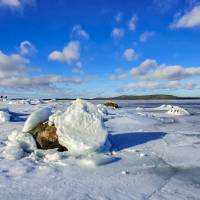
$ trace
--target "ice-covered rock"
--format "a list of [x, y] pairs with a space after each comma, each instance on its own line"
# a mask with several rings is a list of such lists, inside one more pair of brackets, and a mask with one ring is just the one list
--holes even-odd
[[68, 149], [60, 145], [58, 140], [57, 131], [56, 127], [52, 124], [53, 125], [49, 125], [46, 121], [46, 123], [41, 123], [37, 125], [37, 127], [30, 131], [28, 132], [31, 133], [33, 135], [37, 142], [39, 148], [44, 149], [52, 149], [57, 148], [59, 152], [60, 151], [65, 151]]
[[49, 121], [48, 120], [50, 115], [52, 114], [51, 109], [52, 108], [46, 107], [44, 108], [40, 108], [42, 109], [37, 110], [30, 115], [25, 123], [23, 128], [23, 132], [28, 132], [32, 130], [39, 124], [43, 122]]
[[107, 137], [107, 131], [103, 123], [102, 114], [99, 112], [97, 107], [91, 103], [81, 99], [77, 99], [77, 100], [73, 102], [71, 106], [69, 106], [65, 112], [56, 116], [55, 119], [55, 125], [57, 129], [57, 132], [59, 143], [67, 148], [71, 154], [78, 154], [78, 155], [87, 153], [91, 151], [98, 151], [109, 148], [110, 144]]
[[13, 131], [8, 137], [8, 141], [6, 142], [6, 146], [4, 151], [3, 154], [5, 158], [13, 160], [14, 159], [20, 159], [28, 154], [29, 154], [35, 150], [37, 148], [36, 145], [35, 141], [32, 135], [28, 133], [25, 133], [17, 131]]
[[2, 123], [10, 121], [10, 114], [6, 111], [0, 111], [0, 123]]
[[177, 115], [190, 115], [190, 113], [186, 110], [185, 109], [178, 106], [174, 106], [166, 112], [168, 113], [166, 114]]

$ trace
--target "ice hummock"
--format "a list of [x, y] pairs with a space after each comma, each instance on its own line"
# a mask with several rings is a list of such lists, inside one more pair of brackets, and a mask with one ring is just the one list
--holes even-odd
[[13, 131], [8, 137], [8, 141], [6, 143], [6, 147], [3, 153], [4, 157], [10, 160], [20, 159], [28, 154], [29, 154], [34, 151], [37, 147], [36, 148], [36, 143], [32, 135], [28, 133], [25, 133], [17, 131]]
[[46, 107], [44, 108], [40, 108], [42, 109], [37, 110], [30, 115], [25, 123], [22, 131], [24, 132], [28, 132], [33, 129], [39, 124], [43, 122], [48, 121], [49, 116], [52, 114], [51, 109], [52, 108]]
[[84, 154], [89, 152], [94, 151], [104, 150], [109, 148], [110, 144], [107, 138], [107, 131], [103, 123], [102, 115], [99, 111], [97, 107], [93, 104], [84, 100], [78, 99], [73, 102], [71, 106], [69, 106], [65, 112], [54, 117], [57, 130], [58, 139], [60, 144], [68, 148], [70, 154]]
[[190, 115], [190, 113], [186, 110], [185, 109], [178, 106], [172, 106], [174, 107], [170, 107], [172, 108], [168, 110], [167, 113], [167, 114], [178, 115]]
[[175, 105], [171, 105], [164, 104], [158, 107], [154, 108], [154, 110], [159, 111], [166, 111], [167, 114], [176, 115], [190, 115], [190, 113], [185, 109], [181, 107]]

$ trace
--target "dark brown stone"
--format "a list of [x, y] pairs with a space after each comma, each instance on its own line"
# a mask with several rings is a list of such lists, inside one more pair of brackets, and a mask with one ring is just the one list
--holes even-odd
[[119, 105], [117, 103], [110, 101], [106, 102], [103, 104], [108, 107], [117, 108], [119, 108]]
[[57, 128], [53, 125], [51, 126], [46, 122], [47, 123], [42, 123], [37, 126], [36, 128], [29, 132], [32, 133], [37, 143], [38, 147], [38, 148], [45, 149], [49, 149], [58, 148], [58, 151], [67, 151], [67, 148], [59, 144], [58, 137], [56, 133]]

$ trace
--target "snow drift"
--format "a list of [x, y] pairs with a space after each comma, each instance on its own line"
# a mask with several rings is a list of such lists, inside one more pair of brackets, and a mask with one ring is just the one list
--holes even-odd
[[103, 124], [102, 114], [98, 110], [96, 106], [84, 100], [78, 99], [73, 102], [71, 106], [69, 106], [65, 112], [57, 115], [53, 117], [54, 119], [55, 126], [57, 130], [58, 139], [60, 144], [68, 148], [70, 154], [83, 154], [92, 151], [97, 151], [109, 148], [110, 144], [107, 138], [107, 131]]
[[51, 109], [48, 107], [44, 107], [46, 108], [42, 108], [34, 112], [30, 115], [25, 123], [22, 131], [25, 132], [27, 132], [33, 129], [39, 124], [43, 122], [48, 121], [49, 116], [52, 114]]

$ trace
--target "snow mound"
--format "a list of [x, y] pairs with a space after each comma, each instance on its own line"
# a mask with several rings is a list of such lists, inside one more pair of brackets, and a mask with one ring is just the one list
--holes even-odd
[[103, 124], [102, 114], [99, 112], [97, 107], [91, 103], [81, 99], [77, 99], [77, 100], [73, 102], [71, 106], [69, 106], [65, 112], [56, 116], [55, 119], [55, 125], [57, 129], [58, 140], [60, 144], [68, 148], [69, 153], [78, 155], [87, 153], [93, 151], [107, 150], [110, 146], [107, 136], [107, 131]]
[[25, 132], [27, 132], [33, 129], [39, 124], [43, 122], [48, 121], [49, 116], [52, 114], [51, 109], [48, 107], [44, 107], [46, 108], [42, 108], [33, 112], [28, 118], [25, 123], [22, 131]]
[[185, 109], [178, 106], [174, 106], [166, 112], [168, 113], [166, 114], [179, 115], [190, 115], [190, 113], [186, 110]]
[[0, 111], [0, 123], [2, 123], [10, 121], [10, 114], [6, 111]]
[[7, 159], [11, 160], [20, 159], [26, 156], [31, 153], [36, 149], [37, 149], [35, 141], [32, 135], [28, 133], [25, 133], [17, 131], [13, 131], [8, 137], [8, 141], [6, 143], [6, 147], [4, 151], [3, 152], [4, 157]]

